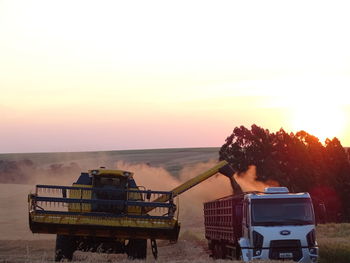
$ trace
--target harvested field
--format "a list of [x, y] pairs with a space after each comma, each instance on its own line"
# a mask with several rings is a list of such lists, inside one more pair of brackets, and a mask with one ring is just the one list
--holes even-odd
[[[27, 194], [34, 189], [34, 185], [24, 184], [0, 184], [0, 263], [35, 262], [53, 262], [53, 257], [55, 244], [54, 235], [33, 235], [29, 230], [27, 220]], [[180, 218], [182, 222], [182, 229], [178, 243], [172, 244], [162, 241], [158, 242], [159, 250], [159, 257], [157, 262], [228, 262], [221, 260], [214, 260], [210, 258], [204, 234], [202, 208], [202, 203], [207, 201], [230, 193], [229, 182], [219, 176], [200, 185], [181, 196], [180, 201]], [[210, 167], [215, 163], [216, 149], [211, 150], [206, 149], [200, 154], [200, 149], [192, 150], [188, 153], [184, 150], [164, 150], [157, 153], [154, 157], [151, 150], [147, 158], [147, 151], [139, 151], [135, 153], [140, 163], [128, 162], [135, 157], [131, 151], [126, 152], [128, 156], [120, 157], [120, 152], [114, 157], [109, 157], [108, 161], [111, 165], [116, 163], [121, 158], [124, 162], [118, 164], [142, 174], [144, 176], [135, 175], [142, 184], [152, 189], [168, 190], [182, 181]], [[318, 240], [320, 247], [321, 263], [350, 263], [350, 224], [328, 224], [318, 226]], [[130, 262], [125, 255], [114, 255], [74, 252], [74, 262], [98, 262], [102, 263], [113, 262]], [[60, 162], [56, 157], [42, 155], [40, 159], [36, 154], [35, 161], [38, 165], [45, 165], [49, 162]], [[155, 262], [149, 248], [147, 262]], [[73, 176], [64, 180], [71, 182], [75, 179]], [[15, 156], [6, 155], [6, 160]], [[164, 179], [160, 184], [156, 178]], [[75, 161], [79, 163], [78, 157], [74, 157]], [[147, 164], [147, 160], [152, 160], [151, 164]], [[175, 175], [170, 172], [174, 168]], [[27, 154], [26, 159], [31, 157]]]

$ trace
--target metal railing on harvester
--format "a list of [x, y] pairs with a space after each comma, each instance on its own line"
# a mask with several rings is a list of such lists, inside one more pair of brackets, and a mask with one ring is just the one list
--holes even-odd
[[[92, 216], [117, 217], [123, 217], [159, 219], [173, 218], [176, 210], [176, 206], [173, 199], [173, 192], [164, 191], [112, 189], [100, 188], [69, 186], [41, 185], [37, 185], [35, 193], [30, 195], [30, 211], [39, 214], [55, 214], [60, 215], [64, 214]], [[156, 201], [162, 196], [166, 196], [168, 201]], [[106, 198], [97, 198], [96, 196], [106, 195]], [[123, 196], [120, 201], [118, 197]], [[147, 212], [152, 210], [152, 212]]]

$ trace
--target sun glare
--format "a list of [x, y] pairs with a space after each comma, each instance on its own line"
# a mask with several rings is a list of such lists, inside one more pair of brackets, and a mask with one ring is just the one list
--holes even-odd
[[340, 137], [342, 133], [344, 128], [345, 118], [345, 114], [341, 107], [335, 105], [317, 104], [310, 103], [309, 105], [300, 105], [294, 109], [293, 116], [293, 127], [294, 131], [304, 130], [309, 133], [318, 137], [323, 144], [327, 137], [331, 139], [334, 137]]

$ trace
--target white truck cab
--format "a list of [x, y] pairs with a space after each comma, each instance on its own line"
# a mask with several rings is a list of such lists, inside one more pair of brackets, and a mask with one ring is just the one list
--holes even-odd
[[271, 187], [265, 189], [264, 193], [249, 193], [244, 196], [243, 203], [242, 237], [238, 240], [241, 251], [241, 256], [243, 261], [247, 262], [255, 259], [290, 260], [298, 262], [318, 262], [318, 248], [316, 240], [315, 225], [315, 217], [311, 199], [309, 193], [290, 193], [286, 187]]

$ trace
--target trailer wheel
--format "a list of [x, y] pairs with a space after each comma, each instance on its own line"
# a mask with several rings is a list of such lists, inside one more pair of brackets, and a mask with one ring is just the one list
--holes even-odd
[[127, 247], [127, 254], [129, 259], [146, 259], [147, 251], [147, 239], [131, 239], [128, 244]]
[[69, 237], [71, 236], [57, 235], [56, 239], [55, 256], [55, 261], [58, 262], [64, 260], [71, 261], [73, 257], [73, 254], [76, 249], [76, 243], [74, 239], [75, 238]]
[[225, 259], [225, 255], [224, 246], [220, 243], [222, 242], [216, 242], [214, 245], [214, 258], [217, 259]]

